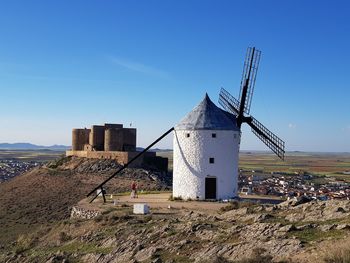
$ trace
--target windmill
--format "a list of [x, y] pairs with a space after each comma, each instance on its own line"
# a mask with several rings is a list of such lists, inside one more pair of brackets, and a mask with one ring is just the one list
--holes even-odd
[[242, 123], [247, 123], [251, 128], [253, 133], [267, 146], [281, 159], [284, 160], [285, 150], [285, 144], [284, 142], [250, 114], [251, 103], [255, 85], [256, 77], [261, 55], [261, 52], [254, 47], [248, 47], [244, 65], [239, 96], [239, 100], [233, 97], [229, 92], [222, 88], [219, 95], [219, 104], [227, 111], [237, 116], [237, 125], [240, 130]]

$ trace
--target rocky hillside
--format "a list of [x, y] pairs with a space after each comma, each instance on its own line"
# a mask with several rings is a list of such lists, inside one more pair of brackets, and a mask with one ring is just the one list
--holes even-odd
[[[16, 239], [20, 234], [29, 232], [39, 227], [57, 223], [55, 222], [69, 218], [71, 207], [84, 197], [89, 192], [106, 178], [115, 172], [120, 166], [112, 160], [99, 160], [72, 158], [63, 158], [40, 167], [37, 167], [30, 171], [14, 178], [7, 182], [0, 184], [0, 246], [3, 246], [12, 240]], [[147, 169], [137, 168], [129, 168], [113, 179], [106, 185], [107, 193], [111, 192], [115, 193], [129, 191], [132, 180], [137, 180], [139, 183], [139, 188], [146, 190], [157, 190], [168, 189], [171, 181], [171, 177], [163, 173]]]
[[92, 219], [72, 219], [61, 221], [53, 228], [43, 228], [28, 235], [21, 236], [1, 259], [8, 262], [164, 262], [268, 262], [350, 262], [343, 259], [349, 258], [350, 252], [349, 246], [350, 220], [350, 201], [332, 201], [324, 202], [314, 201], [303, 204], [291, 201], [276, 205], [258, 205], [246, 202], [229, 204], [216, 212], [201, 212], [184, 208], [180, 209], [152, 210], [151, 215], [133, 215], [130, 207], [124, 205], [109, 207], [100, 214]]

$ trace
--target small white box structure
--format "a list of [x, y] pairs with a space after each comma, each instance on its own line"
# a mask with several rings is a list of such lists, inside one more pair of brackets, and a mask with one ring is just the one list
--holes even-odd
[[149, 212], [149, 206], [146, 204], [134, 204], [133, 207], [133, 213], [136, 214], [148, 214]]
[[101, 189], [97, 189], [97, 196], [102, 196], [102, 190]]

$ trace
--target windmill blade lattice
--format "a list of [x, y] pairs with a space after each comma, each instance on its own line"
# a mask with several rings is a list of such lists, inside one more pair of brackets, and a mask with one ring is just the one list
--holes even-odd
[[219, 96], [219, 104], [227, 111], [235, 115], [238, 115], [239, 111], [239, 101], [235, 98], [228, 92], [223, 88], [222, 87]]
[[250, 117], [251, 119], [252, 120], [247, 122], [250, 126], [252, 128], [252, 132], [266, 145], [278, 156], [283, 160], [284, 160], [285, 148], [285, 142], [273, 133], [261, 123], [253, 117]]
[[221, 88], [219, 96], [219, 104], [227, 111], [235, 115], [236, 115], [237, 125], [240, 130], [243, 123], [247, 123], [251, 128], [253, 133], [266, 145], [280, 158], [284, 161], [285, 149], [285, 142], [273, 133], [261, 123], [249, 114], [256, 78], [258, 68], [262, 52], [253, 47], [248, 48], [244, 64], [242, 80], [241, 81], [241, 87], [239, 97], [239, 101], [228, 92], [225, 89]]
[[[258, 50], [253, 47], [254, 48], [248, 47], [247, 52], [244, 64], [242, 77], [239, 97], [239, 101], [243, 102], [242, 101], [242, 96], [245, 96], [244, 100], [244, 107], [243, 109], [246, 114], [249, 114], [250, 112], [251, 103], [255, 84], [257, 72], [260, 60], [261, 55], [261, 51]], [[246, 90], [246, 94], [244, 94], [244, 89], [247, 84]]]

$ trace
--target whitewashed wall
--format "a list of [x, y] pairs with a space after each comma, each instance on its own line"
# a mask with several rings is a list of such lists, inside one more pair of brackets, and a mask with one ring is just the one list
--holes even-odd
[[[205, 178], [208, 176], [215, 176], [217, 179], [217, 199], [225, 199], [237, 196], [238, 166], [238, 159], [240, 136], [239, 131], [223, 130], [175, 130], [173, 146], [174, 150], [173, 161], [173, 196], [177, 197], [196, 199], [197, 197], [202, 200], [205, 199]], [[215, 158], [214, 164], [209, 163], [210, 156]], [[216, 138], [212, 138], [212, 133], [216, 133]], [[190, 136], [186, 137], [189, 132]]]

